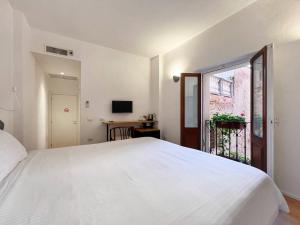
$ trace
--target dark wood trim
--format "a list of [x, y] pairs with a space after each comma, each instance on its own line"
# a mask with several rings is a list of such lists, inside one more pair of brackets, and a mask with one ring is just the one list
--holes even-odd
[[[256, 138], [253, 132], [253, 128], [254, 124], [253, 124], [254, 95], [253, 91], [254, 89], [254, 72], [253, 65], [254, 61], [258, 59], [261, 55], [263, 58], [263, 110], [263, 139], [262, 137], [263, 150], [261, 153], [261, 158], [262, 160], [260, 169], [266, 172], [267, 172], [267, 46], [266, 46], [253, 56], [254, 57], [250, 60], [251, 66], [251, 129], [251, 156], [255, 155], [254, 154], [254, 143], [256, 140]], [[255, 162], [251, 163], [255, 166]]]
[[4, 130], [4, 122], [0, 120], [0, 130]]
[[180, 87], [180, 145], [183, 145], [183, 136], [184, 120], [185, 116], [184, 103], [185, 85], [185, 75], [183, 74], [181, 74]]
[[[192, 147], [198, 149], [202, 148], [201, 147], [201, 134], [202, 130], [201, 125], [201, 116], [202, 108], [201, 110], [202, 102], [201, 94], [202, 90], [201, 86], [202, 84], [201, 73], [182, 73], [181, 76], [180, 97], [180, 118], [181, 116], [180, 123], [181, 130], [180, 133], [180, 141], [181, 145], [188, 147]], [[184, 109], [185, 103], [185, 78], [187, 77], [197, 77], [198, 79], [198, 124], [197, 128], [185, 128], [184, 124], [185, 112], [185, 107]], [[187, 130], [192, 130], [192, 132], [196, 132], [198, 137], [196, 146], [191, 146], [185, 143], [184, 136], [185, 132], [187, 132]]]

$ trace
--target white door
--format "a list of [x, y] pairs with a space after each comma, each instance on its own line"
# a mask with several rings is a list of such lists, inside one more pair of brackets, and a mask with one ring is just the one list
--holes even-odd
[[78, 119], [78, 100], [77, 96], [61, 95], [52, 95], [51, 100], [51, 116], [52, 120], [51, 123], [51, 147], [54, 148], [68, 146], [73, 146], [78, 144], [78, 128], [79, 124]]

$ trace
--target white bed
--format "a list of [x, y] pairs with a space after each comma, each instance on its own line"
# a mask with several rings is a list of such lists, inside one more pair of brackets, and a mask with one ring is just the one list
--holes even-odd
[[13, 170], [0, 184], [0, 225], [7, 225], [222, 225], [271, 225], [276, 217], [279, 209], [289, 211], [285, 201], [271, 179], [264, 173], [251, 167], [205, 153], [183, 147], [153, 138], [140, 138], [122, 141], [49, 150], [34, 151]]

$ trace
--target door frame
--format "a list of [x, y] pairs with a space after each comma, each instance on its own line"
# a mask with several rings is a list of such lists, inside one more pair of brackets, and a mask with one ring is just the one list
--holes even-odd
[[[253, 57], [257, 56], [258, 55], [263, 51], [265, 51], [264, 57], [265, 59], [265, 70], [266, 75], [265, 82], [266, 87], [267, 87], [264, 94], [266, 95], [265, 100], [266, 98], [266, 103], [264, 106], [266, 109], [265, 121], [266, 131], [266, 150], [265, 154], [266, 160], [265, 171], [270, 177], [274, 178], [274, 131], [275, 127], [274, 106], [274, 85], [273, 81], [274, 77], [273, 62], [273, 54], [274, 44], [272, 43], [270, 44], [265, 46], [259, 51], [255, 53]], [[251, 108], [252, 110], [252, 105]]]
[[[187, 129], [192, 129], [196, 130], [198, 138], [197, 143], [196, 149], [201, 149], [202, 135], [202, 107], [202, 74], [200, 73], [183, 73], [181, 74], [180, 95], [180, 144], [185, 147], [184, 132], [187, 132]], [[198, 79], [198, 108], [197, 106], [198, 112], [198, 127], [196, 128], [185, 128], [184, 123], [185, 125], [185, 77], [189, 77], [197, 77]]]
[[274, 178], [274, 140], [275, 142], [274, 135], [275, 124], [274, 111], [274, 86], [273, 79], [274, 81], [273, 58], [273, 54], [274, 44], [270, 44], [266, 46], [267, 48], [267, 88], [268, 86], [267, 93], [267, 110], [268, 108], [267, 117], [267, 173], [270, 177]]
[[77, 122], [78, 120], [76, 144], [77, 145], [81, 144], [80, 143], [80, 123], [81, 125], [80, 118], [80, 97], [79, 95], [67, 94], [57, 93], [53, 92], [49, 92], [48, 97], [49, 95], [48, 103], [49, 101], [48, 108], [48, 148], [52, 148], [52, 96], [56, 95], [69, 96], [75, 96], [77, 99]]
[[[274, 44], [270, 44], [266, 46], [267, 50], [267, 90], [267, 110], [268, 108], [267, 115], [267, 173], [270, 177], [274, 178], [274, 126], [276, 122], [274, 116], [274, 89], [273, 76], [274, 78], [273, 69], [273, 54]], [[257, 54], [257, 51], [245, 55], [229, 62], [206, 68], [200, 70], [203, 76], [208, 74], [213, 73], [218, 71], [219, 72], [223, 70], [227, 70], [227, 68], [233, 68], [237, 66], [241, 65], [245, 63], [249, 63], [252, 57]], [[201, 121], [203, 129], [206, 129], [203, 125], [203, 117]], [[203, 144], [203, 137], [201, 137], [201, 144]], [[202, 130], [202, 135], [205, 132]], [[201, 101], [203, 105], [203, 100], [203, 98]], [[203, 94], [202, 92], [202, 97], [204, 97]], [[203, 90], [203, 87], [200, 88]], [[203, 85], [203, 81], [201, 84]]]
[[254, 124], [253, 122], [254, 106], [254, 75], [253, 62], [262, 56], [263, 68], [263, 76], [262, 80], [263, 84], [262, 88], [263, 88], [262, 104], [263, 104], [262, 112], [263, 122], [262, 120], [263, 132], [263, 137], [261, 138], [263, 147], [263, 151], [261, 153], [262, 162], [261, 167], [260, 169], [266, 172], [267, 172], [268, 164], [268, 122], [267, 124], [268, 114], [268, 82], [267, 76], [268, 78], [267, 60], [268, 62], [267, 55], [267, 46], [265, 46], [252, 57], [250, 61], [251, 67], [251, 105], [250, 109], [251, 111], [251, 125], [250, 129], [251, 139], [251, 165], [253, 161], [254, 149], [255, 145], [254, 143], [256, 138], [253, 132], [253, 128]]

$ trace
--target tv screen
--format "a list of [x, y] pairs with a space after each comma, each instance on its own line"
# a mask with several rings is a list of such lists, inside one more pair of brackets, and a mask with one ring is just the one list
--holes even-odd
[[132, 101], [112, 101], [112, 113], [132, 113]]

